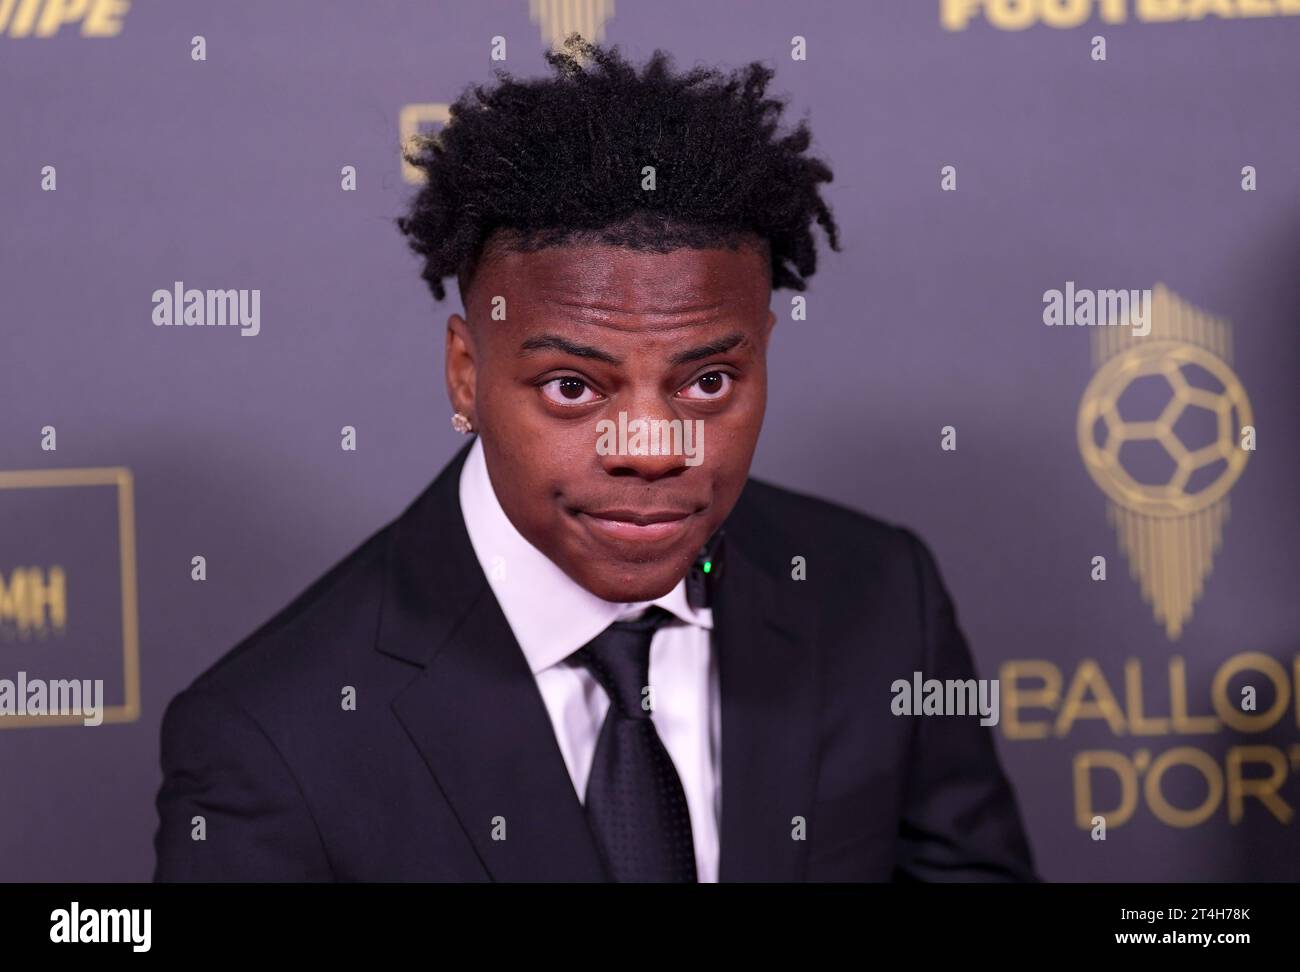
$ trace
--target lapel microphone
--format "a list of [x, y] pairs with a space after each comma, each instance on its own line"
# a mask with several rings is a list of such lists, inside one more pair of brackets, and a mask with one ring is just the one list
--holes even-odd
[[688, 572], [686, 579], [686, 590], [688, 602], [693, 609], [700, 609], [710, 607], [714, 590], [722, 572], [722, 543], [725, 532], [720, 528], [703, 546]]

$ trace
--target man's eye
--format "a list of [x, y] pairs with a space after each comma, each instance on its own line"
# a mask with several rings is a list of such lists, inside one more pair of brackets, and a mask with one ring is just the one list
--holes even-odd
[[546, 382], [541, 386], [543, 394], [551, 401], [563, 405], [578, 405], [585, 404], [599, 400], [599, 396], [581, 379], [571, 376], [565, 376]]
[[[709, 400], [723, 397], [729, 391], [734, 380], [732, 376], [724, 372], [716, 371], [702, 375], [683, 391], [683, 397], [699, 400]], [[702, 394], [687, 394], [688, 391], [699, 389]]]

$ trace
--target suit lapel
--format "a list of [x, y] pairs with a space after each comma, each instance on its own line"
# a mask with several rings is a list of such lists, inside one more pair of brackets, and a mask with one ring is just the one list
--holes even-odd
[[[794, 817], [809, 817], [818, 755], [818, 671], [813, 612], [798, 603], [798, 582], [782, 575], [790, 556], [789, 551], [761, 552], [757, 544], [776, 535], [769, 527], [748, 517], [743, 498], [727, 525], [725, 561], [715, 592], [715, 634], [721, 702], [721, 773], [720, 882], [775, 882], [803, 880], [807, 842], [793, 839]], [[760, 562], [783, 572], [775, 577], [760, 567]]]
[[393, 709], [430, 770], [490, 877], [502, 881], [598, 881], [606, 879], [580, 800], [574, 790], [534, 678], [477, 561], [461, 517], [458, 484], [467, 446], [397, 521], [389, 552], [388, 579], [378, 641], [379, 650], [425, 668], [394, 700]]

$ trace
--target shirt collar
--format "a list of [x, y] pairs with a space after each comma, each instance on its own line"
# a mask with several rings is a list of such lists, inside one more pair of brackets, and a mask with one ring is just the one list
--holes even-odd
[[459, 479], [459, 497], [462, 514], [476, 557], [534, 675], [558, 663], [590, 641], [613, 622], [638, 614], [652, 604], [662, 607], [683, 622], [709, 630], [712, 626], [712, 612], [709, 608], [695, 609], [687, 601], [685, 577], [668, 593], [653, 601], [620, 603], [602, 600], [575, 582], [518, 531], [499, 504], [488, 473], [481, 440], [476, 435]]

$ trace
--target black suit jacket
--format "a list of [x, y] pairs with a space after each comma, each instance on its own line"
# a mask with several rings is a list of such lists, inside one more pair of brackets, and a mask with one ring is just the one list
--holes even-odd
[[[409, 507], [174, 698], [163, 718], [155, 880], [266, 881], [602, 881], [606, 877], [536, 683], [476, 559], [460, 511], [457, 483], [468, 445]], [[1012, 792], [997, 762], [991, 732], [974, 717], [900, 717], [892, 714], [890, 684], [917, 671], [940, 679], [973, 677], [972, 660], [931, 555], [915, 535], [840, 507], [751, 480], [725, 526], [725, 558], [713, 604], [721, 699], [720, 881], [1033, 880], [1032, 863]], [[807, 580], [791, 579], [795, 556], [806, 558]], [[355, 690], [355, 712], [341, 706], [346, 686]], [[502, 821], [506, 840], [493, 839]]]

